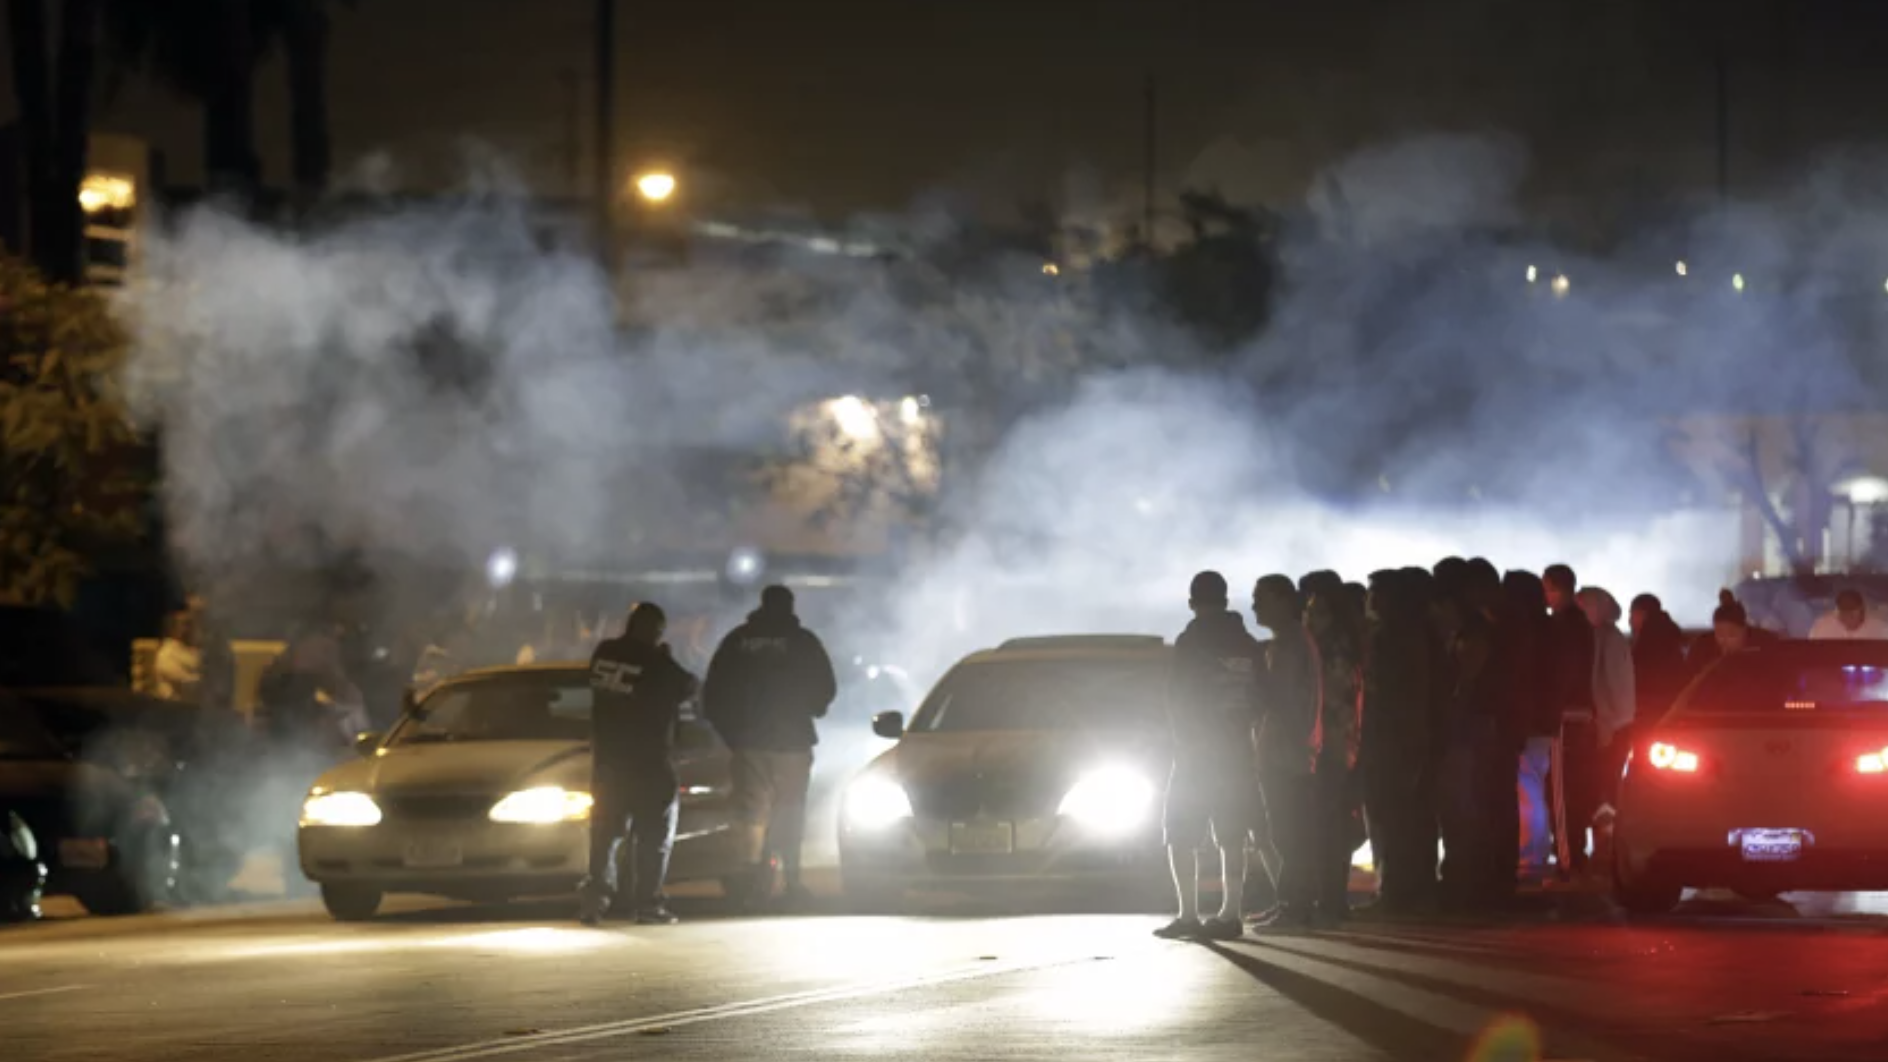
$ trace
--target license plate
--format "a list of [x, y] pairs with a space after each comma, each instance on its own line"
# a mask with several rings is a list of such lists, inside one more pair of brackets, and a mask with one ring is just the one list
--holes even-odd
[[1739, 836], [1743, 861], [1760, 863], [1787, 862], [1799, 859], [1804, 847], [1804, 837], [1802, 832], [1797, 830], [1746, 830]]
[[952, 823], [950, 837], [952, 854], [1011, 854], [1014, 848], [1014, 824], [1007, 822], [985, 823]]
[[62, 867], [77, 869], [102, 869], [108, 866], [110, 861], [109, 841], [102, 839], [66, 839], [59, 842], [59, 856]]
[[403, 863], [410, 868], [424, 868], [428, 869], [456, 867], [462, 865], [464, 858], [462, 846], [456, 842], [433, 840], [424, 840], [407, 843]]

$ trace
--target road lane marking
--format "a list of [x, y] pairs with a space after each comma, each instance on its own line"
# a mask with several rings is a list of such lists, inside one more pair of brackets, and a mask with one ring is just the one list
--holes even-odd
[[54, 987], [0, 994], [0, 1001], [4, 1001], [57, 994], [76, 991], [91, 987], [87, 985], [66, 985]]
[[984, 962], [935, 974], [921, 975], [891, 981], [807, 991], [531, 1035], [507, 1037], [412, 1053], [371, 1059], [364, 1062], [458, 1062], [636, 1034], [658, 1028], [671, 1029], [731, 1018], [745, 1017], [804, 1007], [896, 993], [918, 988], [1103, 961], [1091, 955], [1029, 962], [997, 963]]

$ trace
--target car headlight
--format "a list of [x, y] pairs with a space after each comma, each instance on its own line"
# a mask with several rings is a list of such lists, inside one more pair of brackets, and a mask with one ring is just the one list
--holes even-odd
[[347, 791], [333, 792], [316, 791], [310, 794], [304, 803], [300, 819], [301, 826], [366, 827], [378, 824], [382, 818], [381, 811], [373, 799], [365, 793]]
[[589, 817], [594, 802], [591, 793], [547, 785], [511, 793], [498, 802], [491, 810], [489, 816], [492, 821], [502, 823], [547, 824], [585, 820]]
[[1110, 767], [1093, 771], [1081, 777], [1065, 796], [1058, 809], [1058, 814], [1074, 820], [1087, 829], [1119, 833], [1131, 830], [1145, 822], [1157, 801], [1158, 790], [1144, 775], [1124, 767]]
[[912, 816], [912, 807], [907, 794], [902, 787], [886, 778], [868, 777], [856, 781], [847, 791], [845, 805], [846, 822], [853, 828], [865, 830], [879, 830]]

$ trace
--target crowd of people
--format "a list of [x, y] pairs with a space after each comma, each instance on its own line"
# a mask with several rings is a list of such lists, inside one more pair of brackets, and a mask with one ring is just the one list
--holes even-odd
[[[1164, 822], [1179, 910], [1161, 937], [1233, 939], [1252, 923], [1290, 928], [1337, 924], [1353, 916], [1347, 890], [1360, 817], [1381, 882], [1373, 912], [1391, 916], [1499, 911], [1515, 901], [1522, 862], [1519, 775], [1524, 763], [1556, 779], [1551, 819], [1558, 874], [1571, 877], [1587, 870], [1589, 829], [1604, 829], [1637, 720], [1661, 716], [1693, 677], [1720, 657], [1776, 637], [1754, 626], [1730, 592], [1721, 595], [1711, 630], [1690, 641], [1654, 595], [1639, 594], [1625, 611], [1605, 588], [1581, 585], [1570, 566], [1502, 573], [1486, 559], [1447, 558], [1432, 569], [1380, 570], [1365, 587], [1329, 571], [1258, 579], [1251, 598], [1252, 615], [1272, 637], [1261, 643], [1230, 606], [1227, 581], [1215, 571], [1195, 576], [1189, 599], [1195, 618], [1177, 640], [1169, 710], [1175, 748]], [[1873, 638], [1883, 629], [1859, 593], [1849, 590], [1811, 638]], [[1218, 847], [1223, 906], [1205, 918], [1199, 909], [1197, 852]], [[1253, 839], [1274, 901], [1248, 913], [1248, 843]]]

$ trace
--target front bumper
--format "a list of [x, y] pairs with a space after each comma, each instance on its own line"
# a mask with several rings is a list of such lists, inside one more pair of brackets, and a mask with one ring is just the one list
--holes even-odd
[[318, 884], [363, 884], [394, 892], [450, 893], [463, 889], [503, 891], [508, 893], [561, 892], [574, 888], [588, 870], [589, 823], [577, 822], [544, 825], [504, 824], [487, 821], [406, 823], [384, 822], [373, 827], [301, 827], [297, 840], [303, 876]]
[[1114, 836], [1087, 831], [1060, 817], [1023, 818], [1006, 823], [985, 822], [957, 823], [959, 836], [963, 827], [1010, 826], [1012, 841], [1008, 852], [965, 851], [953, 845], [953, 822], [939, 819], [906, 819], [876, 832], [842, 828], [840, 847], [842, 873], [848, 882], [877, 887], [944, 891], [992, 886], [1137, 884], [1162, 880], [1164, 856], [1157, 825]]

